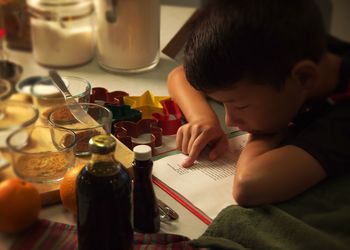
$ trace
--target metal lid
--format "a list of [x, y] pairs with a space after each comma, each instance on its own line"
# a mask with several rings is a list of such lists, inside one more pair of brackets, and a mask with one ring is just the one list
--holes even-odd
[[115, 151], [116, 147], [116, 141], [113, 137], [109, 135], [104, 134], [102, 135], [97, 135], [93, 137], [89, 140], [89, 148], [91, 152], [92, 153], [103, 154], [107, 154]]
[[138, 145], [133, 148], [134, 156], [135, 160], [146, 161], [150, 159], [151, 159], [152, 155], [152, 148], [150, 146], [146, 145]]

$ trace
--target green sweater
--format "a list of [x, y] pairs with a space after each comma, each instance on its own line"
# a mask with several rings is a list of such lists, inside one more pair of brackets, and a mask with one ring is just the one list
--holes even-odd
[[197, 247], [216, 249], [283, 249], [292, 250], [296, 249], [319, 250], [350, 249], [350, 175], [339, 178], [325, 181], [295, 198], [286, 202], [275, 205], [266, 205], [253, 208], [245, 208], [238, 206], [230, 206], [224, 209], [217, 217], [202, 236], [190, 242], [192, 246]]

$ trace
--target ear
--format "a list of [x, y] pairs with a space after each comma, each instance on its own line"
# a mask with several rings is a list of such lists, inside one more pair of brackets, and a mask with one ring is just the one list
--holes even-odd
[[291, 75], [293, 79], [294, 79], [299, 83], [301, 88], [307, 90], [311, 90], [319, 81], [319, 70], [318, 65], [314, 62], [310, 60], [301, 60], [294, 65]]

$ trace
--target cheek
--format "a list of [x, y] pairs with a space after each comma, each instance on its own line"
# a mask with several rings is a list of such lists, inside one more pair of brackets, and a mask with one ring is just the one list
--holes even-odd
[[277, 106], [274, 107], [263, 111], [258, 114], [254, 117], [255, 124], [253, 125], [259, 126], [261, 130], [274, 132], [283, 128], [287, 127], [290, 121], [290, 115], [289, 111], [281, 108], [282, 106], [279, 107]]
[[264, 113], [254, 112], [247, 112], [244, 117], [244, 123], [250, 128], [255, 130], [259, 130], [266, 126], [268, 122]]
[[242, 129], [250, 129], [256, 125], [254, 124], [257, 124], [255, 117], [256, 116], [253, 116], [251, 117], [248, 113], [244, 113], [239, 111], [235, 111], [235, 112], [226, 113], [225, 116], [225, 122], [228, 127], [238, 126], [239, 127]]

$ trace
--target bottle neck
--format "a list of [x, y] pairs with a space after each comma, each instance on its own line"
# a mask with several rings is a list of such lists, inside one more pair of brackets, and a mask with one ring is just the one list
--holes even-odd
[[93, 153], [91, 154], [91, 158], [90, 162], [92, 163], [97, 162], [105, 162], [114, 161], [114, 152], [110, 152], [112, 153], [105, 154], [101, 154]]
[[153, 164], [152, 160], [147, 160], [143, 161], [137, 160], [135, 158], [134, 162], [133, 167], [134, 165], [134, 177], [137, 179], [151, 178], [152, 172]]
[[[88, 167], [88, 171], [93, 172], [97, 172], [94, 170], [101, 169], [97, 171], [102, 171], [103, 168], [107, 175], [107, 171], [109, 174], [116, 171], [119, 171], [119, 166], [118, 162], [115, 161], [114, 156], [114, 152], [112, 152], [108, 154], [100, 154], [92, 153], [90, 163], [89, 161]], [[101, 173], [100, 173], [98, 174], [103, 174]]]

